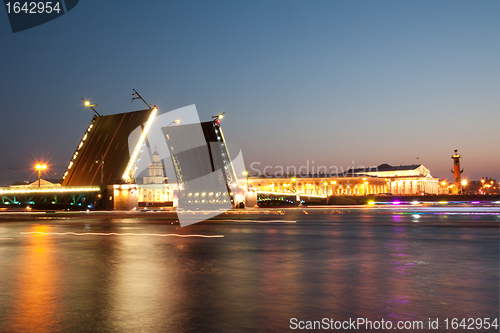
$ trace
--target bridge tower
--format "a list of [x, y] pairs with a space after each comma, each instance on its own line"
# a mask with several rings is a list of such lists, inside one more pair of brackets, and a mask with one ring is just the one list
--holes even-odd
[[454, 155], [451, 157], [454, 161], [454, 170], [450, 171], [454, 174], [454, 183], [453, 194], [459, 194], [461, 187], [461, 172], [462, 174], [464, 169], [460, 170], [460, 159], [462, 156], [458, 154], [458, 150], [454, 150]]

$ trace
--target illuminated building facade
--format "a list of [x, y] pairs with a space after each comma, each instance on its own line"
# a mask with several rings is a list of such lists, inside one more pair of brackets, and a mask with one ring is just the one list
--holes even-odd
[[[408, 195], [431, 194], [439, 194], [439, 179], [432, 177], [429, 170], [423, 165], [408, 165], [392, 166], [387, 164], [383, 164], [378, 166], [375, 170], [369, 170], [363, 174], [387, 179], [387, 188], [388, 192], [397, 195]], [[359, 172], [363, 172], [360, 169]]]
[[273, 176], [249, 177], [248, 182], [249, 189], [260, 192], [293, 193], [304, 195], [333, 196], [338, 195], [355, 196], [387, 194], [402, 195], [439, 194], [439, 179], [431, 176], [429, 170], [422, 165], [391, 166], [387, 164], [382, 164], [376, 168], [366, 169], [351, 169], [340, 175], [321, 174], [299, 175]]
[[138, 198], [139, 206], [147, 206], [152, 205], [169, 206], [173, 206], [173, 192], [176, 186], [172, 184], [167, 184], [167, 177], [165, 177], [164, 168], [163, 164], [161, 163], [159, 154], [156, 148], [152, 156], [152, 161], [148, 168], [148, 176], [143, 177], [143, 184], [138, 185]]
[[485, 195], [498, 195], [500, 192], [500, 184], [494, 179], [486, 177], [487, 178], [483, 177], [480, 181], [472, 181], [468, 183], [466, 189], [467, 193]]

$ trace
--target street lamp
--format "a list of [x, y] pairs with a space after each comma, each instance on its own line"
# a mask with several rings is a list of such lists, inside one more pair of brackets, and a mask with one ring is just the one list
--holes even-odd
[[468, 183], [466, 180], [464, 180], [461, 182], [462, 188], [462, 194], [466, 194], [466, 187]]
[[447, 187], [446, 188], [447, 182], [443, 180], [441, 183], [442, 187], [442, 194], [447, 194], [449, 193], [446, 193]]
[[84, 105], [90, 108], [99, 116], [101, 116], [94, 108], [94, 106], [97, 106], [97, 104], [90, 104], [90, 102], [81, 98], [84, 102]]
[[331, 191], [332, 196], [335, 195], [335, 184], [338, 182], [336, 181], [331, 181], [331, 189], [332, 193]]
[[224, 112], [221, 113], [221, 114], [214, 116], [211, 117], [214, 119], [222, 119], [224, 114], [226, 113]]
[[221, 114], [214, 116], [212, 116], [214, 122], [217, 122], [215, 123], [220, 124], [220, 119], [222, 119], [224, 114], [226, 113], [224, 112], [221, 113]]
[[180, 123], [180, 119], [178, 118], [173, 121], [168, 125], [165, 127], [169, 127], [171, 125], [175, 123], [178, 124]]
[[42, 164], [39, 160], [39, 162], [35, 167], [35, 168], [38, 172], [38, 185], [39, 189], [41, 185], [41, 172], [42, 170], [46, 170], [47, 166], [46, 164]]

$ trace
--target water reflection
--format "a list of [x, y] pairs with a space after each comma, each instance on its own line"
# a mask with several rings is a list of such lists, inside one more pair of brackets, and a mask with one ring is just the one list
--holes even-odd
[[[64, 292], [61, 283], [61, 275], [55, 243], [46, 236], [37, 234], [27, 237], [15, 269], [11, 294], [13, 298], [9, 315], [6, 321], [9, 331], [23, 331], [52, 332], [60, 328], [60, 322], [64, 314], [61, 307], [61, 298]], [[47, 232], [52, 228], [45, 226], [34, 226], [29, 229], [33, 231]]]
[[[231, 223], [222, 221], [189, 226], [181, 231], [190, 234], [222, 234], [224, 238], [188, 238], [145, 236], [114, 236], [110, 234], [164, 234], [180, 232], [174, 225], [136, 220], [73, 221], [41, 227], [27, 223], [17, 228], [21, 231], [36, 231], [50, 233], [24, 235], [18, 232], [15, 241], [1, 244], [0, 253], [16, 259], [0, 265], [0, 295], [4, 296], [0, 310], [0, 331], [101, 331], [118, 332], [163, 331], [184, 332], [207, 331], [229, 332], [240, 331], [286, 331], [291, 317], [306, 320], [365, 318], [372, 320], [426, 320], [430, 317], [494, 317], [498, 315], [498, 268], [499, 250], [498, 218], [482, 214], [480, 222], [473, 216], [449, 216], [445, 225], [441, 219], [447, 215], [390, 213], [350, 212], [346, 210], [341, 214], [287, 212], [283, 219], [298, 221], [294, 224]], [[111, 236], [73, 236], [67, 232], [100, 232]], [[480, 229], [473, 223], [482, 223]]]

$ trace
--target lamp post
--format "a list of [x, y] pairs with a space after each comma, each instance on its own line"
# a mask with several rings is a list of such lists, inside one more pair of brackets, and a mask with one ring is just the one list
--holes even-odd
[[180, 119], [178, 118], [173, 121], [168, 125], [165, 127], [169, 127], [171, 125], [175, 123], [178, 124], [180, 123]]
[[331, 181], [331, 195], [334, 196], [335, 194], [335, 184], [338, 182], [334, 181]]
[[149, 107], [147, 108], [151, 108], [151, 104], [148, 104], [142, 97], [135, 89], [133, 89], [134, 93], [132, 96], [132, 101], [137, 100], [135, 99], [140, 99]]
[[214, 116], [211, 117], [215, 120], [220, 119], [222, 119], [224, 114], [226, 113], [224, 112], [221, 113], [221, 114]]
[[222, 119], [224, 114], [226, 113], [224, 112], [221, 113], [221, 114], [214, 116], [212, 116], [213, 120], [213, 122], [217, 124], [218, 126], [220, 123], [220, 119]]
[[46, 164], [42, 164], [39, 160], [39, 162], [35, 167], [35, 168], [38, 172], [38, 185], [39, 189], [41, 185], [41, 172], [42, 170], [46, 170], [47, 166]]
[[101, 116], [94, 108], [94, 106], [97, 106], [97, 104], [90, 104], [90, 102], [81, 98], [84, 102], [84, 105], [90, 108], [99, 116]]
[[441, 183], [442, 187], [442, 194], [449, 194], [447, 193], [446, 192], [447, 186], [447, 182], [443, 180]]
[[104, 159], [103, 155], [102, 155], [100, 160], [96, 160], [95, 163], [100, 163], [101, 171], [101, 190], [103, 189], [104, 185]]

